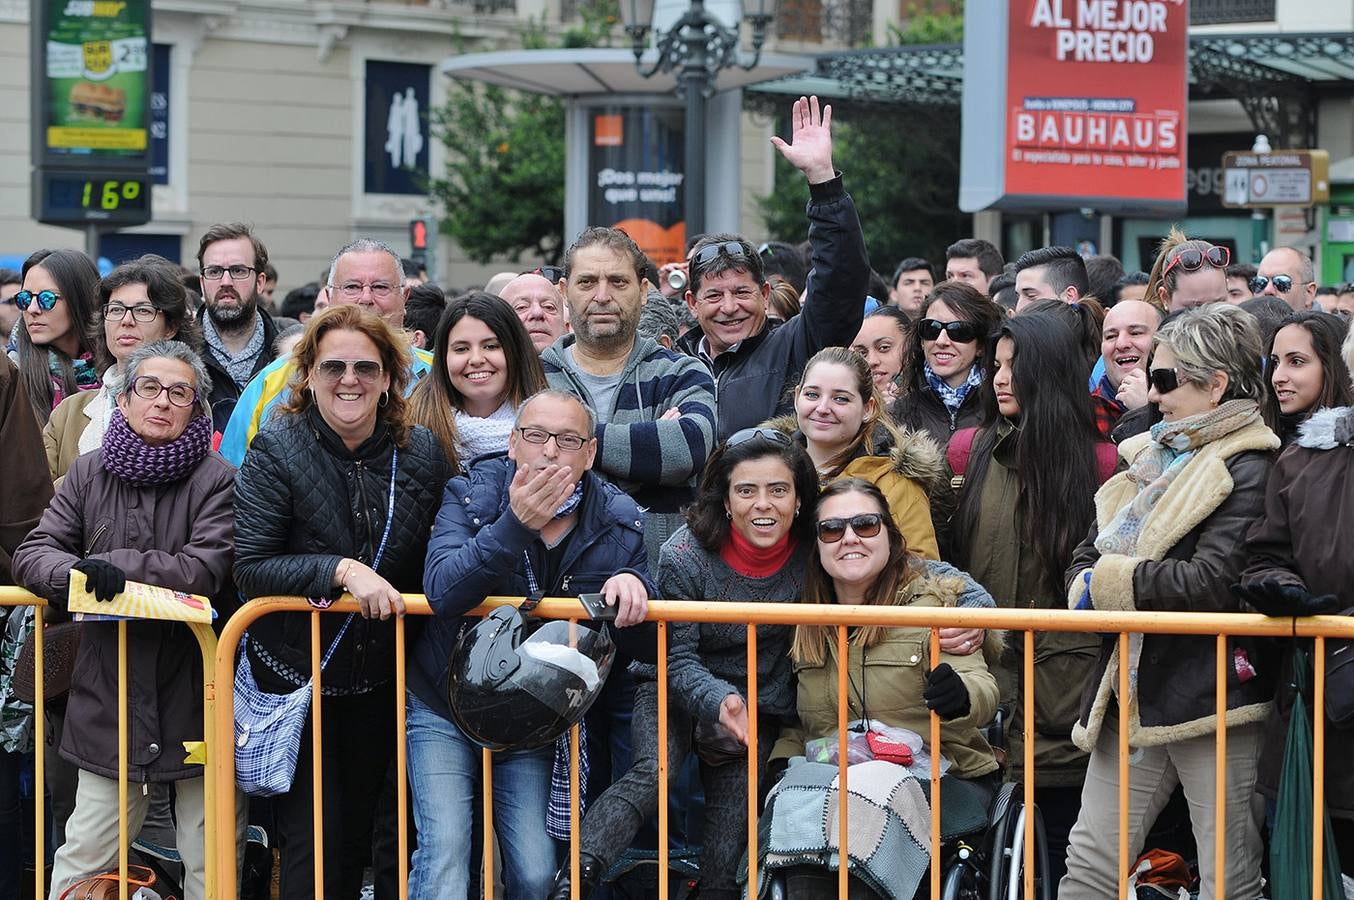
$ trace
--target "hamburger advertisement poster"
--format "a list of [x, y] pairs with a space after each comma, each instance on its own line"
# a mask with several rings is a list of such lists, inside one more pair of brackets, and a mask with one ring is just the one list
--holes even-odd
[[47, 150], [51, 153], [103, 157], [140, 157], [147, 152], [146, 109], [149, 47], [147, 13], [145, 0], [44, 0], [46, 7]]

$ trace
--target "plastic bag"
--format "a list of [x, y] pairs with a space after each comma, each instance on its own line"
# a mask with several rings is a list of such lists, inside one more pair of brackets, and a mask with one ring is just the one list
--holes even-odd
[[[877, 720], [858, 720], [848, 724], [847, 747], [847, 764], [852, 765], [873, 760], [877, 758], [870, 748], [868, 734], [872, 732], [885, 738], [889, 741], [906, 745], [912, 752], [912, 764], [906, 767], [918, 777], [929, 778], [931, 763], [929, 755], [924, 750], [924, 741], [921, 735], [907, 729], [886, 725]], [[808, 761], [832, 764], [838, 764], [839, 738], [835, 735], [814, 739], [806, 742], [805, 757]], [[941, 757], [941, 774], [945, 773], [950, 767], [950, 761]]]

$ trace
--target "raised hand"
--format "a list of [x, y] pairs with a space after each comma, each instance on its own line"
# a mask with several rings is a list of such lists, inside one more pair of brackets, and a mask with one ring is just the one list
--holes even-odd
[[836, 175], [832, 160], [831, 105], [825, 105], [820, 109], [818, 98], [814, 97], [802, 97], [795, 101], [792, 110], [792, 138], [789, 144], [774, 135], [770, 140], [785, 159], [802, 172], [810, 184], [819, 184], [832, 180]]

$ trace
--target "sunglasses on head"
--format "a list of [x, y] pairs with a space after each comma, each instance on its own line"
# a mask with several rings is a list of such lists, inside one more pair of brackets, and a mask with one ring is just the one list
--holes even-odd
[[1271, 282], [1278, 293], [1285, 294], [1291, 290], [1296, 282], [1288, 275], [1276, 275], [1271, 278], [1266, 276], [1255, 276], [1250, 279], [1249, 286], [1253, 294], [1261, 294]]
[[848, 527], [859, 538], [871, 538], [879, 534], [883, 524], [882, 515], [877, 513], [870, 513], [857, 515], [847, 518], [830, 518], [819, 521], [816, 527], [819, 541], [830, 544], [838, 542], [842, 540]]
[[918, 332], [922, 340], [931, 341], [937, 340], [943, 331], [948, 333], [949, 339], [955, 343], [971, 343], [977, 339], [977, 332], [975, 327], [971, 322], [959, 321], [942, 322], [936, 319], [927, 318], [921, 320], [918, 324]]
[[1230, 249], [1224, 246], [1212, 246], [1206, 250], [1191, 248], [1181, 251], [1166, 267], [1163, 272], [1163, 277], [1177, 266], [1188, 272], [1197, 271], [1207, 264], [1215, 268], [1224, 269], [1230, 262]]
[[43, 290], [35, 293], [27, 290], [22, 290], [14, 295], [13, 300], [20, 310], [26, 311], [35, 300], [39, 308], [44, 311], [52, 310], [60, 296], [57, 292], [50, 290]]
[[562, 267], [550, 265], [543, 265], [520, 274], [526, 275], [538, 275], [543, 277], [553, 284], [559, 282], [564, 276], [564, 270]]
[[729, 437], [725, 444], [725, 449], [729, 449], [748, 442], [759, 439], [782, 446], [789, 446], [792, 442], [791, 437], [786, 433], [775, 429], [762, 427], [755, 427], [739, 430]]
[[742, 241], [728, 241], [709, 245], [703, 248], [692, 257], [690, 262], [700, 269], [713, 262], [719, 255], [723, 254], [733, 259], [749, 259], [754, 255], [751, 246]]
[[1148, 376], [1150, 384], [1160, 394], [1164, 395], [1172, 392], [1180, 386], [1178, 370], [1174, 368], [1154, 368], [1149, 371]]

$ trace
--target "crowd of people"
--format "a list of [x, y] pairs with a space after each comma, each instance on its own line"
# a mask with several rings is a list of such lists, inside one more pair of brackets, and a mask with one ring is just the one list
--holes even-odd
[[[274, 847], [280, 897], [314, 898], [317, 862], [327, 898], [396, 897], [396, 742], [406, 741], [412, 820], [410, 896], [464, 898], [481, 892], [480, 842], [497, 835], [503, 895], [514, 900], [606, 895], [605, 873], [649, 832], [659, 800], [658, 720], [665, 717], [673, 838], [700, 845], [700, 896], [740, 897], [749, 792], [788, 820], [816, 777], [815, 745], [836, 741], [839, 663], [849, 678], [847, 719], [892, 779], [914, 778], [892, 739], [903, 728], [926, 742], [936, 713], [950, 788], [985, 807], [1003, 781], [1032, 779], [1047, 833], [1053, 894], [1068, 900], [1117, 896], [1119, 705], [1129, 704], [1131, 854], [1154, 846], [1164, 808], [1182, 792], [1204, 898], [1215, 897], [1214, 834], [1226, 832], [1227, 897], [1261, 897], [1264, 850], [1288, 718], [1308, 689], [1291, 676], [1297, 643], [1229, 638], [1225, 820], [1216, 817], [1214, 636], [1138, 635], [1121, 659], [1117, 636], [1059, 631], [1034, 636], [1033, 684], [1025, 684], [1022, 636], [944, 627], [935, 658], [926, 628], [852, 627], [842, 660], [834, 629], [815, 624], [758, 627], [753, 700], [745, 625], [674, 623], [669, 636], [667, 709], [659, 708], [653, 600], [1306, 614], [1345, 611], [1351, 568], [1340, 546], [1354, 442], [1354, 291], [1321, 291], [1301, 250], [1278, 247], [1253, 268], [1232, 261], [1229, 250], [1172, 230], [1148, 274], [1062, 247], [1033, 248], [1008, 265], [994, 245], [973, 237], [950, 245], [943, 269], [915, 256], [898, 263], [890, 285], [873, 273], [855, 207], [833, 162], [829, 109], [801, 98], [779, 151], [808, 181], [807, 244], [756, 244], [735, 233], [694, 236], [683, 260], [650, 260], [622, 230], [587, 228], [562, 261], [449, 297], [383, 242], [361, 238], [338, 250], [322, 280], [273, 307], [265, 242], [245, 224], [216, 224], [202, 235], [193, 279], [158, 256], [124, 262], [105, 276], [78, 250], [35, 251], [0, 304], [15, 307], [0, 373], [0, 576], [46, 599], [46, 608], [14, 607], [0, 622], [0, 898], [20, 898], [22, 869], [51, 865], [51, 896], [118, 864], [117, 630], [110, 621], [80, 621], [64, 686], [21, 684], [34, 630], [65, 624], [72, 571], [103, 601], [140, 581], [212, 598], [219, 626], [248, 598], [293, 594], [320, 608], [351, 594], [361, 612], [321, 616], [323, 820], [315, 821], [309, 720], [289, 790], [238, 804], [242, 859], [246, 823], [268, 834], [263, 872], [246, 872], [240, 896], [266, 897]], [[482, 736], [457, 702], [454, 661], [485, 596], [567, 596], [600, 593], [617, 655], [583, 720], [583, 813], [577, 834], [568, 829], [568, 744], [499, 740], [494, 757], [492, 835], [478, 816]], [[179, 749], [202, 738], [202, 658], [184, 625], [140, 620], [127, 626], [129, 824], [139, 846], [180, 862], [183, 897], [204, 897], [204, 772]], [[273, 696], [304, 689], [313, 675], [310, 616], [284, 612], [257, 619], [242, 642], [237, 680]], [[1326, 802], [1344, 870], [1354, 872], [1354, 785], [1338, 764], [1354, 733], [1328, 722]], [[433, 614], [408, 619], [407, 695], [395, 697], [395, 625], [409, 593], [425, 593]], [[32, 798], [33, 690], [46, 695], [45, 797]], [[35, 861], [23, 835], [25, 801], [44, 808], [54, 858]], [[852, 877], [882, 896], [911, 896], [904, 885], [862, 866]], [[1034, 772], [1024, 772], [1025, 694], [1033, 692]], [[799, 871], [799, 896], [835, 895], [835, 881]], [[565, 863], [571, 842], [581, 853], [578, 886]], [[761, 784], [747, 783], [747, 754], [756, 753]], [[1004, 709], [1003, 741], [988, 727]]]

